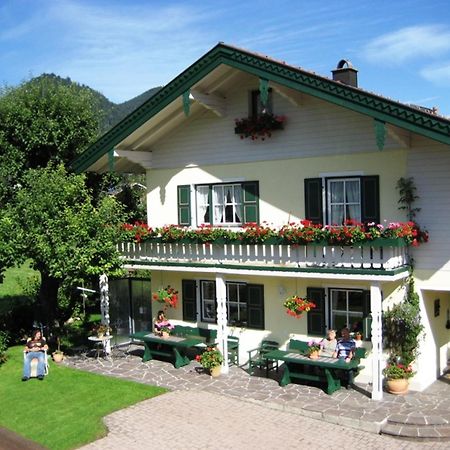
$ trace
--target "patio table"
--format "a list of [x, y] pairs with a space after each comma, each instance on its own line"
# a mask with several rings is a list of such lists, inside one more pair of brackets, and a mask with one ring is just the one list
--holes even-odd
[[155, 356], [164, 356], [171, 359], [176, 369], [189, 364], [190, 360], [187, 354], [188, 350], [204, 342], [201, 338], [197, 338], [174, 336], [168, 335], [170, 336], [164, 338], [148, 332], [139, 332], [129, 335], [132, 339], [144, 342], [144, 354], [142, 360], [144, 362], [154, 359]]
[[[292, 382], [292, 379], [299, 379], [309, 381], [323, 382], [327, 384], [326, 393], [331, 394], [341, 388], [341, 380], [337, 375], [336, 371], [341, 370], [347, 372], [351, 383], [353, 371], [358, 370], [359, 360], [352, 360], [348, 363], [341, 359], [326, 357], [320, 357], [317, 359], [312, 359], [298, 352], [291, 350], [273, 350], [265, 355], [266, 359], [275, 361], [280, 360], [285, 362], [285, 366], [283, 375], [279, 383], [280, 386], [284, 386]], [[304, 369], [307, 367], [314, 367], [314, 370]]]

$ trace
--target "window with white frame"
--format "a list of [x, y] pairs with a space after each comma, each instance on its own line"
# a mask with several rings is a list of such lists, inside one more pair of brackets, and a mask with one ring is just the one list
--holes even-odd
[[305, 206], [305, 218], [317, 224], [340, 225], [344, 224], [348, 220], [352, 220], [365, 223], [374, 222], [379, 223], [380, 213], [379, 176], [375, 175], [369, 175], [365, 176], [344, 176], [312, 178], [308, 178], [304, 180]]
[[243, 283], [227, 282], [226, 284], [227, 290], [227, 294], [228, 322], [230, 325], [245, 326], [247, 325], [247, 285]]
[[210, 322], [214, 323], [216, 320], [216, 301], [215, 282], [208, 280], [202, 280], [200, 283], [201, 314], [202, 321], [206, 322]]
[[[264, 308], [263, 285], [258, 285], [248, 284], [240, 282], [226, 282], [226, 302], [228, 322], [229, 326], [243, 326], [251, 328], [264, 329]], [[216, 296], [215, 281], [209, 280], [200, 280], [200, 300], [201, 322], [216, 323], [217, 319], [216, 314]], [[188, 282], [196, 283], [193, 280], [185, 280], [184, 287]], [[183, 293], [183, 301], [185, 294]]]
[[328, 196], [327, 200], [329, 223], [333, 225], [340, 225], [351, 219], [357, 221], [361, 221], [361, 211], [360, 182], [359, 178], [343, 178], [339, 179], [327, 179], [327, 190]]
[[331, 321], [330, 328], [340, 330], [344, 327], [348, 327], [352, 331], [362, 331], [364, 312], [364, 296], [362, 290], [356, 290], [334, 289], [330, 289], [330, 317]]
[[201, 223], [215, 225], [241, 225], [243, 222], [243, 200], [242, 185], [239, 183], [233, 184], [201, 185], [197, 187], [197, 223]]

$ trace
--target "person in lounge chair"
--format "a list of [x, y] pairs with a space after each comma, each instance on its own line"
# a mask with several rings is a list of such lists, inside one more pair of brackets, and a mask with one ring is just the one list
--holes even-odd
[[36, 329], [32, 333], [32, 337], [27, 342], [24, 349], [25, 353], [22, 381], [29, 381], [31, 374], [31, 361], [36, 357], [38, 361], [37, 370], [37, 377], [40, 381], [44, 379], [45, 369], [45, 353], [48, 349], [47, 343], [40, 330]]

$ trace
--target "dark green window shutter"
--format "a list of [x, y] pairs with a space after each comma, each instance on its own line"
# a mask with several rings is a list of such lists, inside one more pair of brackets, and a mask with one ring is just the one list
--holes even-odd
[[316, 308], [313, 309], [306, 313], [307, 315], [307, 330], [308, 334], [324, 336], [325, 332], [325, 288], [318, 288], [308, 287], [307, 290], [307, 298], [316, 304]]
[[182, 296], [183, 316], [183, 320], [197, 322], [197, 316], [196, 285], [196, 280], [182, 280]]
[[178, 217], [178, 225], [187, 226], [191, 226], [191, 218], [190, 195], [190, 185], [182, 185], [178, 187], [177, 193]]
[[304, 180], [305, 200], [305, 218], [317, 224], [323, 224], [323, 213], [322, 190], [322, 178], [313, 178]]
[[363, 223], [372, 222], [379, 223], [380, 219], [380, 210], [379, 187], [379, 176], [365, 176], [361, 178], [361, 220]]
[[243, 205], [244, 215], [243, 222], [245, 223], [252, 222], [259, 223], [259, 187], [258, 182], [247, 182], [242, 184], [243, 196]]
[[247, 285], [248, 291], [248, 327], [255, 329], [264, 329], [264, 285], [249, 284]]

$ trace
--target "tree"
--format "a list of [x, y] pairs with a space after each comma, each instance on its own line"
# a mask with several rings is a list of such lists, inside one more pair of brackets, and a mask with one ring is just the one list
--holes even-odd
[[4, 205], [11, 198], [14, 187], [19, 184], [23, 173], [30, 168], [46, 167], [50, 163], [67, 163], [78, 155], [98, 137], [99, 109], [89, 89], [75, 84], [60, 83], [56, 78], [43, 76], [31, 80], [15, 88], [3, 88], [0, 92], [0, 205]]
[[3, 218], [13, 225], [10, 233], [15, 236], [17, 256], [32, 260], [32, 266], [41, 273], [41, 283], [38, 296], [38, 302], [41, 321], [53, 325], [55, 319], [61, 318], [61, 309], [58, 304], [58, 295], [62, 286], [70, 285], [89, 276], [97, 276], [103, 273], [115, 275], [121, 272], [121, 263], [115, 246], [120, 239], [121, 229], [120, 225], [124, 219], [120, 206], [115, 199], [109, 196], [103, 196], [96, 206], [93, 206], [89, 191], [86, 187], [84, 175], [68, 174], [62, 165], [39, 169], [31, 169], [23, 176], [22, 185], [16, 192], [14, 199]]

